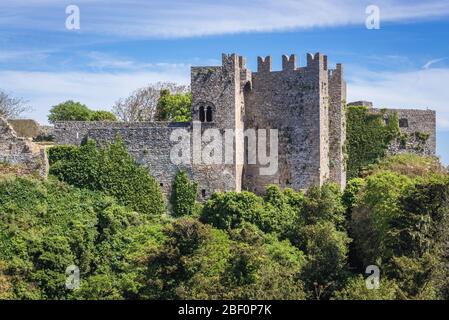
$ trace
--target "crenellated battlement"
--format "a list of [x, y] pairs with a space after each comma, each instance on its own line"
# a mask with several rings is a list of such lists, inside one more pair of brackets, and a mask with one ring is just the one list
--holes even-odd
[[[306, 66], [302, 67], [299, 67], [300, 62], [298, 57], [296, 54], [286, 55], [282, 55], [282, 71], [305, 71], [306, 69], [311, 70], [321, 70], [328, 71], [328, 60], [327, 56], [322, 54], [318, 52], [314, 54], [308, 53]], [[278, 71], [272, 71], [272, 62], [273, 61], [271, 56], [261, 57], [263, 56], [258, 56], [257, 72], [261, 73], [274, 72], [280, 72]], [[342, 64], [337, 64], [336, 69], [329, 69], [332, 70], [338, 70], [342, 68]]]
[[272, 58], [271, 56], [267, 56], [264, 58], [260, 56], [258, 58], [258, 68], [257, 72], [271, 72], [272, 70]]
[[297, 60], [297, 56], [294, 54], [293, 54], [289, 56], [285, 55], [282, 56], [282, 69], [283, 71], [292, 70], [296, 70]]
[[307, 68], [328, 70], [328, 61], [327, 56], [318, 52], [313, 55], [310, 53], [307, 54]]

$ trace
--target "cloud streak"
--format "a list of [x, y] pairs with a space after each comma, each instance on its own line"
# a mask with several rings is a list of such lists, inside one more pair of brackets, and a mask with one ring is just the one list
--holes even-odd
[[[213, 1], [199, 0], [186, 1], [176, 0], [169, 1], [155, 0], [148, 1], [138, 0], [129, 1], [119, 0], [108, 1], [102, 0], [78, 0], [77, 4], [81, 11], [81, 33], [100, 34], [130, 38], [159, 38], [186, 37], [249, 32], [264, 32], [350, 25], [357, 24], [363, 25], [366, 18], [365, 9], [370, 4], [379, 5], [382, 22], [398, 21], [445, 16], [449, 15], [449, 1], [431, 0], [426, 2], [398, 0], [380, 0], [376, 1], [358, 0], [301, 0], [250, 0], [246, 1], [234, 0], [217, 0]], [[0, 25], [24, 29], [40, 29], [55, 31], [64, 31], [65, 14], [64, 8], [72, 2], [51, 0], [41, 1], [3, 0], [0, 6], [2, 10]]]
[[447, 83], [449, 83], [449, 68], [435, 68], [406, 72], [384, 72], [358, 71], [357, 76], [353, 76], [348, 79], [348, 101], [367, 100], [374, 102], [376, 107], [395, 108], [432, 109], [437, 111], [437, 130], [449, 131], [449, 107], [446, 102], [449, 101], [449, 90], [447, 90]]

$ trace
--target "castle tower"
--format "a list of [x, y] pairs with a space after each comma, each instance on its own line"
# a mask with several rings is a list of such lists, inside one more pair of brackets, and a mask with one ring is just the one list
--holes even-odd
[[296, 189], [306, 189], [313, 185], [320, 185], [330, 178], [329, 161], [329, 91], [327, 63], [327, 57], [321, 54], [307, 55], [307, 65], [303, 67], [296, 67], [299, 63], [296, 55], [283, 55], [282, 60], [282, 71], [273, 71], [271, 67], [271, 57], [258, 58], [258, 71], [252, 73], [252, 89], [245, 94], [246, 108], [246, 128], [269, 129], [279, 129], [279, 168], [276, 174], [269, 176], [260, 175], [260, 165], [246, 165], [245, 170], [244, 188], [257, 193], [263, 193], [267, 184], [277, 184], [283, 187], [290, 187]]
[[341, 64], [337, 64], [335, 69], [329, 71], [329, 128], [330, 150], [329, 160], [330, 176], [330, 180], [340, 185], [343, 190], [346, 184], [346, 171], [344, 151], [343, 150], [346, 139], [346, 116], [345, 112], [346, 94], [346, 83], [343, 77], [343, 68]]
[[[216, 128], [225, 136], [225, 130], [236, 132], [244, 130], [244, 109], [245, 105], [243, 91], [251, 76], [251, 72], [246, 69], [244, 58], [233, 54], [222, 54], [222, 66], [214, 67], [191, 67], [192, 112], [194, 124], [200, 122], [203, 132], [209, 128]], [[204, 190], [207, 196], [217, 190], [240, 191], [242, 185], [243, 163], [238, 163], [236, 155], [242, 157], [243, 153], [242, 141], [237, 133], [234, 137], [234, 155], [232, 161], [226, 161], [226, 153], [225, 146], [222, 151], [224, 164], [211, 166], [197, 165], [193, 169], [195, 179], [202, 185], [208, 186], [208, 190]], [[225, 142], [223, 138], [223, 147]]]

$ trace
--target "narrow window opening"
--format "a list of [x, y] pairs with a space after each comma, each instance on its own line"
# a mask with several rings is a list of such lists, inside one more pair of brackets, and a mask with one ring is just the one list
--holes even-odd
[[207, 122], [211, 122], [213, 121], [212, 114], [212, 109], [209, 105], [207, 108], [206, 116], [206, 120]]
[[409, 126], [408, 123], [408, 119], [404, 118], [400, 119], [399, 120], [399, 127], [404, 128], [408, 127]]
[[205, 111], [203, 106], [202, 105], [199, 109], [199, 118], [200, 122], [205, 122]]
[[204, 189], [202, 189], [201, 192], [202, 197], [205, 198], [206, 196], [206, 190]]

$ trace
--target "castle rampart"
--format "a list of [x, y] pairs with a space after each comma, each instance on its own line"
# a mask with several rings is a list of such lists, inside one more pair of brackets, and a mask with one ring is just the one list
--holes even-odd
[[[175, 174], [180, 169], [185, 169], [199, 184], [200, 198], [204, 198], [216, 191], [232, 191], [249, 190], [262, 194], [268, 184], [276, 184], [283, 188], [306, 189], [313, 185], [320, 185], [327, 181], [334, 181], [344, 188], [346, 181], [344, 147], [346, 136], [345, 106], [346, 94], [343, 66], [338, 63], [334, 69], [329, 69], [327, 56], [318, 53], [307, 55], [306, 65], [301, 67], [297, 55], [283, 55], [281, 71], [272, 70], [272, 56], [259, 57], [257, 72], [251, 72], [246, 66], [245, 58], [234, 54], [222, 56], [222, 66], [191, 67], [192, 113], [193, 123], [144, 122], [132, 123], [110, 122], [60, 122], [55, 124], [55, 138], [57, 144], [79, 144], [88, 136], [101, 144], [112, 142], [117, 135], [121, 136], [130, 151], [139, 163], [146, 165], [166, 193], [170, 193]], [[236, 131], [277, 129], [279, 134], [278, 167], [273, 175], [260, 175], [262, 164], [239, 163], [237, 156], [248, 160], [248, 151], [245, 147], [245, 136], [233, 135], [233, 161], [216, 164], [191, 163], [174, 164], [169, 155], [175, 143], [169, 138], [175, 129], [183, 129], [189, 134], [194, 134], [196, 123], [201, 123], [202, 132], [209, 128], [216, 128], [221, 133], [228, 129]], [[401, 132], [417, 139], [426, 138], [419, 151], [417, 140], [405, 146], [392, 143], [391, 152], [400, 152], [412, 149], [421, 154], [435, 154], [435, 111], [394, 109], [385, 113], [397, 112], [401, 126]], [[200, 140], [200, 144], [190, 143], [191, 155], [215, 139], [209, 136], [210, 140]], [[375, 108], [372, 112], [381, 112]]]

